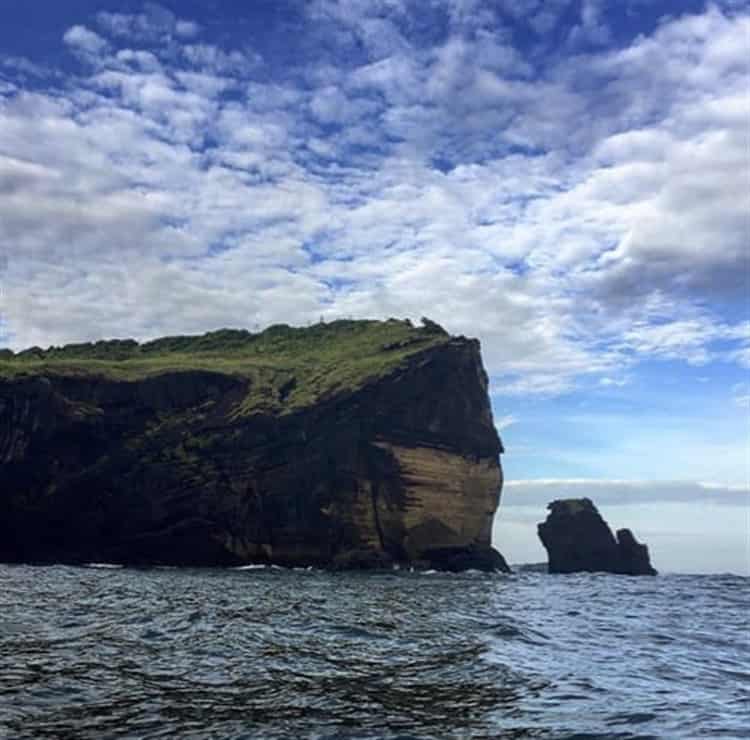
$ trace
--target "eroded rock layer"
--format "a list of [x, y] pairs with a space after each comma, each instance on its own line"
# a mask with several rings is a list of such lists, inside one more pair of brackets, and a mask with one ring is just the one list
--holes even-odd
[[446, 337], [413, 352], [385, 371], [351, 387], [333, 389], [311, 403], [283, 404], [297, 380], [284, 381], [272, 404], [246, 407], [254, 377], [212, 369], [173, 369], [139, 378], [123, 379], [90, 371], [58, 373], [51, 367], [0, 378], [0, 561], [51, 562], [108, 562], [213, 565], [267, 562], [289, 565], [364, 567], [404, 563], [428, 567], [504, 569], [504, 560], [490, 548], [490, 532], [501, 489], [500, 442], [492, 420], [478, 341]]

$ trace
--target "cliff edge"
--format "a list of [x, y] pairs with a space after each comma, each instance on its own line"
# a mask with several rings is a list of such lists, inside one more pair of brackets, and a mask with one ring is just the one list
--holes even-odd
[[656, 575], [656, 571], [651, 565], [647, 546], [637, 542], [630, 529], [618, 529], [615, 538], [610, 528], [589, 498], [556, 500], [548, 505], [549, 514], [544, 522], [538, 525], [538, 534], [548, 553], [548, 572], [553, 573], [568, 573], [584, 571], [636, 575]]
[[0, 356], [0, 562], [117, 562], [133, 564], [229, 565], [256, 562], [350, 568], [401, 564], [450, 569], [505, 570], [505, 561], [490, 545], [491, 528], [502, 486], [501, 443], [493, 423], [478, 341], [449, 335], [431, 321], [415, 328], [409, 321], [341, 321], [300, 329], [279, 325], [258, 333], [224, 330], [197, 337], [171, 337], [143, 344], [122, 339]]

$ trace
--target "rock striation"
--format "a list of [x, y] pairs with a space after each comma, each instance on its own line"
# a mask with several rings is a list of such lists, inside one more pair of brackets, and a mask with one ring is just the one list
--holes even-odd
[[406, 321], [338, 321], [303, 329], [278, 325], [258, 334], [226, 330], [197, 337], [171, 337], [142, 345], [128, 340], [29, 351], [0, 359], [0, 562], [116, 562], [130, 564], [230, 565], [254, 562], [348, 568], [388, 567], [398, 564], [450, 569], [506, 570], [508, 565], [490, 545], [491, 527], [502, 487], [501, 442], [494, 427], [478, 341], [449, 335], [431, 321], [416, 328]]
[[630, 529], [619, 529], [615, 535], [589, 498], [555, 500], [547, 506], [549, 513], [545, 522], [538, 524], [538, 534], [548, 554], [548, 569], [550, 573], [570, 573], [584, 571], [636, 575], [656, 575], [656, 571], [651, 565], [647, 546], [637, 542]]

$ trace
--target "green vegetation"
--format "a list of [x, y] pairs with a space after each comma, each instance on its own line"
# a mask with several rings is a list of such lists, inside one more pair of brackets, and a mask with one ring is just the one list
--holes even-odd
[[235, 413], [243, 415], [265, 410], [288, 411], [308, 405], [324, 397], [358, 388], [370, 380], [393, 370], [409, 356], [432, 346], [448, 341], [449, 335], [438, 325], [426, 319], [417, 328], [407, 321], [391, 319], [385, 321], [363, 321], [343, 320], [302, 328], [274, 325], [259, 333], [225, 329], [198, 336], [167, 337], [140, 344], [134, 340], [113, 340], [53, 347], [43, 350], [37, 347], [15, 354], [6, 351], [0, 354], [0, 378], [35, 375], [96, 376], [117, 380], [137, 380], [164, 373], [195, 370], [206, 370], [247, 378], [251, 381], [248, 394]]

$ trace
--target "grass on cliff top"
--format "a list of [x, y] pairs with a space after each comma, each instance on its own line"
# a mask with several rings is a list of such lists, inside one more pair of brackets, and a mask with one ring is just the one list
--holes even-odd
[[385, 321], [363, 321], [343, 320], [302, 328], [274, 325], [259, 333], [238, 330], [224, 329], [197, 336], [167, 337], [140, 344], [134, 340], [111, 340], [42, 349], [37, 347], [16, 354], [0, 349], [0, 378], [36, 375], [97, 376], [118, 380], [136, 380], [173, 371], [206, 370], [251, 378], [250, 392], [238, 409], [241, 414], [299, 408], [336, 393], [355, 389], [395, 368], [407, 357], [431, 346], [446, 342], [450, 337], [440, 326], [426, 319], [418, 328], [407, 321], [391, 319]]

